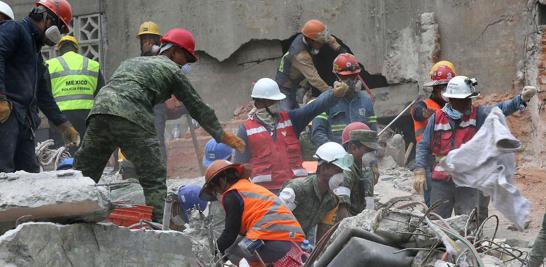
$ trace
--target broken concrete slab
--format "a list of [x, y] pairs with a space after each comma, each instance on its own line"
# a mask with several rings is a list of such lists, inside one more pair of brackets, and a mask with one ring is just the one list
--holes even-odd
[[395, 181], [384, 181], [380, 179], [380, 182], [377, 183], [374, 188], [374, 195], [376, 195], [376, 199], [379, 204], [383, 205], [393, 200], [402, 199], [409, 199], [412, 195], [411, 193], [395, 188]]
[[112, 208], [105, 188], [97, 187], [91, 178], [85, 177], [78, 171], [69, 170], [37, 173], [29, 173], [21, 171], [14, 173], [0, 174], [0, 232], [15, 227], [16, 220], [49, 221], [61, 223], [82, 222], [98, 222], [104, 220]]
[[84, 224], [62, 225], [45, 222], [38, 223], [24, 223], [0, 237], [0, 266], [17, 266], [21, 267], [32, 266], [127, 266], [135, 267], [140, 266], [197, 266], [195, 259], [192, 254], [192, 247], [189, 236], [179, 232], [167, 231], [132, 230], [108, 224]]

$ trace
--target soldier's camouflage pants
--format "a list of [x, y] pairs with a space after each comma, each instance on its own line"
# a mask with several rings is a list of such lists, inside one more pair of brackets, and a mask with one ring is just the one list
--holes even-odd
[[161, 222], [162, 220], [164, 201], [166, 194], [166, 169], [161, 154], [159, 146], [159, 141], [155, 133], [150, 133], [140, 126], [121, 117], [109, 115], [95, 114], [89, 118], [86, 133], [80, 149], [76, 152], [74, 164], [74, 168], [82, 171], [83, 175], [87, 176], [98, 182], [107, 163], [114, 150], [119, 147], [124, 153], [127, 159], [134, 163], [139, 182], [143, 188], [147, 205], [153, 206], [152, 219], [157, 222]]

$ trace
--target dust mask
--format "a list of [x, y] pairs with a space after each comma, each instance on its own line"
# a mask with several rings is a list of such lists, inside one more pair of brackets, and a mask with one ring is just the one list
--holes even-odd
[[160, 50], [160, 46], [156, 45], [153, 45], [150, 51], [150, 53], [154, 55], [158, 55]]
[[330, 177], [328, 184], [329, 184], [329, 188], [333, 191], [334, 190], [340, 186], [344, 179], [344, 174], [342, 173], [338, 173]]
[[317, 55], [318, 54], [320, 50], [318, 49], [313, 48], [309, 51], [311, 55]]
[[271, 114], [272, 115], [277, 114], [279, 111], [279, 104], [277, 103], [274, 104], [266, 108]]
[[51, 26], [45, 30], [45, 44], [47, 44], [49, 46], [53, 46], [57, 44], [60, 40], [62, 36], [60, 31], [58, 27], [56, 26]]
[[190, 73], [192, 68], [190, 63], [188, 63], [186, 64], [181, 66], [181, 69], [184, 74], [187, 75]]

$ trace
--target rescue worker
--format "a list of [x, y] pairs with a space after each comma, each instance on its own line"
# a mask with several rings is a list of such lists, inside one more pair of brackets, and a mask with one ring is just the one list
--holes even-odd
[[55, 45], [61, 37], [61, 33], [67, 33], [72, 19], [72, 13], [70, 5], [66, 0], [41, 0], [36, 3], [29, 15], [21, 21], [8, 20], [0, 23], [0, 166], [0, 172], [13, 172], [19, 170], [30, 172], [39, 172], [40, 168], [35, 153], [35, 137], [34, 133], [40, 122], [38, 110], [42, 111], [49, 120], [61, 130], [67, 145], [78, 145], [80, 140], [79, 134], [62, 113], [55, 102], [48, 87], [49, 80], [46, 79], [47, 70], [42, 59], [41, 49], [44, 44], [51, 46]]
[[[77, 130], [82, 139], [86, 129], [86, 119], [94, 103], [94, 98], [105, 82], [101, 72], [99, 63], [82, 55], [78, 54], [79, 44], [73, 36], [67, 35], [62, 37], [57, 46], [57, 51], [61, 56], [48, 60], [47, 62], [51, 84], [51, 88], [53, 96], [59, 108]], [[50, 137], [53, 138], [57, 147], [63, 144], [62, 136], [54, 128], [50, 128]], [[77, 147], [72, 147], [68, 150], [72, 156], [76, 152]]]
[[333, 50], [337, 52], [342, 50], [342, 46], [337, 42], [336, 38], [330, 35], [325, 24], [319, 20], [313, 19], [306, 22], [303, 27], [300, 34], [294, 39], [289, 48], [282, 58], [276, 74], [275, 80], [280, 87], [282, 93], [288, 96], [280, 102], [280, 110], [285, 111], [297, 108], [296, 94], [301, 82], [305, 80], [313, 87], [323, 92], [331, 88], [320, 76], [313, 62], [312, 56], [317, 54], [322, 46], [326, 44], [330, 46]]
[[205, 169], [208, 168], [211, 163], [216, 160], [226, 160], [231, 161], [233, 150], [228, 146], [224, 144], [216, 142], [212, 137], [205, 146], [204, 151], [204, 155], [202, 160], [202, 164]]
[[[477, 189], [462, 187], [456, 187], [449, 175], [438, 164], [440, 160], [448, 154], [451, 150], [456, 149], [471, 139], [481, 127], [492, 108], [484, 105], [472, 106], [472, 98], [481, 95], [474, 89], [478, 82], [465, 76], [456, 76], [449, 81], [446, 89], [441, 95], [450, 101], [440, 110], [436, 111], [429, 119], [421, 140], [417, 145], [416, 154], [416, 163], [417, 167], [414, 173], [414, 189], [418, 192], [422, 192], [426, 186], [425, 168], [432, 168], [432, 179], [431, 204], [439, 201], [446, 202], [434, 210], [444, 218], [450, 217], [454, 209], [456, 215], [470, 213], [472, 209], [478, 207], [479, 220], [483, 221], [487, 216], [487, 210], [489, 199], [484, 197]], [[495, 105], [502, 110], [506, 117], [521, 108], [525, 107], [537, 91], [535, 87], [525, 86], [521, 94], [512, 99]], [[434, 159], [434, 163], [430, 165], [429, 158]]]
[[359, 74], [361, 70], [357, 60], [352, 54], [344, 53], [337, 56], [333, 64], [333, 72], [338, 76], [339, 80], [349, 86], [349, 91], [335, 106], [331, 107], [325, 112], [313, 119], [312, 128], [312, 142], [318, 146], [330, 141], [341, 144], [341, 137], [343, 129], [350, 123], [359, 121], [369, 126], [372, 130], [376, 131], [376, 117], [374, 111], [373, 104], [368, 93], [362, 91], [362, 83]]
[[265, 264], [273, 264], [283, 259], [286, 255], [299, 252], [298, 243], [304, 241], [304, 233], [300, 225], [292, 213], [281, 201], [277, 196], [263, 187], [253, 183], [244, 176], [244, 166], [224, 160], [216, 160], [209, 167], [206, 172], [204, 185], [199, 195], [201, 199], [209, 201], [220, 201], [225, 211], [225, 227], [221, 235], [217, 240], [217, 248], [220, 253], [229, 257], [232, 262], [238, 263], [241, 258], [247, 259], [251, 266], [257, 266], [259, 259], [252, 253], [245, 253], [241, 247], [246, 247], [248, 243], [262, 243], [256, 251]]
[[301, 108], [288, 111], [279, 111], [279, 102], [287, 97], [280, 92], [278, 85], [274, 80], [267, 78], [262, 78], [255, 83], [251, 96], [254, 101], [254, 107], [249, 114], [249, 118], [241, 126], [237, 134], [247, 144], [245, 152], [235, 154], [235, 163], [248, 163], [252, 172], [250, 177], [253, 183], [257, 183], [277, 194], [285, 182], [295, 177], [308, 176], [302, 165], [302, 155], [298, 137], [312, 119], [317, 115], [336, 103], [338, 98], [342, 97], [348, 88], [346, 84], [338, 82], [334, 85], [334, 89], [325, 91], [316, 100]]
[[[447, 101], [442, 97], [442, 93], [450, 79], [456, 76], [454, 65], [448, 61], [439, 61], [431, 67], [429, 74], [432, 81], [424, 84], [424, 87], [432, 87], [432, 91], [430, 97], [413, 104], [411, 111], [411, 115], [413, 120], [416, 144], [422, 139], [422, 136], [427, 124], [429, 117], [444, 106]], [[432, 169], [426, 169], [427, 186], [424, 191], [424, 199], [427, 206], [430, 206], [430, 195], [432, 179]]]
[[195, 62], [197, 58], [194, 52], [195, 45], [193, 35], [187, 30], [180, 28], [174, 28], [161, 38], [162, 44], [159, 56], [133, 58], [123, 62], [114, 73], [110, 81], [99, 91], [93, 108], [87, 120], [88, 125], [85, 138], [75, 157], [74, 168], [82, 171], [83, 175], [90, 177], [97, 182], [100, 178], [104, 168], [112, 152], [119, 146], [128, 160], [134, 163], [139, 181], [143, 188], [147, 204], [154, 207], [152, 217], [154, 221], [160, 222], [162, 217], [164, 201], [166, 194], [166, 168], [160, 153], [159, 143], [154, 126], [153, 106], [166, 100], [173, 94], [184, 103], [190, 113], [213, 138], [242, 151], [245, 144], [232, 133], [224, 132], [213, 110], [203, 102], [179, 68], [187, 62]]
[[[343, 180], [344, 176], [343, 171], [350, 171], [353, 163], [353, 159], [352, 155], [348, 154], [341, 145], [333, 142], [329, 142], [320, 146], [316, 151], [314, 157], [318, 162], [316, 174], [306, 177], [298, 178], [288, 181], [280, 193], [279, 197], [294, 214], [307, 236], [313, 236], [312, 232], [313, 228], [321, 223], [332, 225], [334, 218], [325, 221], [325, 218], [335, 212], [338, 205], [338, 199], [332, 190], [331, 183]], [[319, 231], [316, 236], [315, 240], [319, 240], [323, 231]]]
[[545, 213], [542, 224], [542, 226], [538, 235], [534, 242], [532, 249], [529, 255], [529, 267], [539, 267], [543, 264], [545, 256], [546, 256], [546, 213]]
[[13, 11], [10, 6], [6, 3], [2, 1], [0, 1], [0, 22], [7, 20], [15, 20]]
[[194, 184], [187, 185], [183, 185], [179, 187], [178, 192], [178, 203], [179, 211], [185, 223], [190, 223], [191, 211], [195, 209], [200, 211], [204, 211], [207, 207], [208, 202], [199, 198], [199, 195], [202, 187], [198, 185]]
[[[379, 173], [375, 152], [379, 147], [377, 139], [377, 132], [370, 130], [366, 124], [359, 122], [354, 122], [346, 126], [342, 134], [342, 140], [343, 146], [347, 152], [353, 156], [354, 162], [349, 172], [345, 172], [345, 178], [339, 186], [332, 191], [340, 198], [340, 206], [339, 210], [347, 209], [353, 217], [363, 211], [366, 206], [366, 197], [373, 197], [374, 185], [378, 183]], [[346, 217], [343, 213], [338, 212], [338, 217]]]

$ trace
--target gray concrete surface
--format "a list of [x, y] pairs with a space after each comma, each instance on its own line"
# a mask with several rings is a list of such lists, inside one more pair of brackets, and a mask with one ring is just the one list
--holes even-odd
[[[392, 83], [422, 81], [423, 75], [433, 62], [425, 62], [434, 55], [453, 61], [457, 66], [458, 73], [479, 77], [479, 90], [485, 93], [509, 91], [518, 70], [518, 63], [524, 60], [526, 36], [535, 30], [531, 22], [536, 20], [531, 15], [536, 0], [472, 0], [450, 1], [422, 0], [374, 0], [358, 1], [354, 0], [280, 1], [250, 1], [246, 0], [224, 1], [208, 0], [204, 1], [138, 0], [71, 0], [75, 16], [103, 11], [103, 55], [105, 59], [105, 72], [109, 77], [122, 60], [139, 54], [138, 43], [135, 37], [139, 24], [146, 20], [156, 20], [164, 32], [173, 27], [186, 27], [195, 34], [200, 60], [194, 67], [190, 78], [207, 103], [217, 110], [220, 119], [229, 119], [236, 106], [247, 102], [252, 81], [265, 76], [274, 77], [277, 61], [281, 55], [280, 40], [286, 39], [300, 28], [305, 21], [312, 18], [322, 19], [328, 24], [330, 31], [346, 42], [371, 73], [382, 73]], [[31, 0], [11, 1], [18, 17], [24, 16], [30, 8]], [[439, 31], [439, 46], [433, 42]], [[422, 13], [434, 12], [433, 18]], [[423, 47], [433, 48], [424, 52]]]
[[15, 226], [16, 221], [49, 221], [62, 223], [81, 222], [98, 222], [104, 220], [110, 211], [110, 201], [104, 188], [97, 187], [92, 179], [82, 176], [81, 172], [69, 170], [70, 171], [45, 172], [33, 174], [20, 171], [8, 174], [0, 173], [0, 233]]
[[30, 266], [121, 266], [129, 266], [133, 267], [144, 266], [198, 266], [192, 254], [190, 238], [183, 233], [172, 231], [157, 231], [131, 230], [113, 225], [97, 224], [84, 224], [62, 225], [50, 223], [26, 223], [0, 236], [0, 265], [25, 267]]

